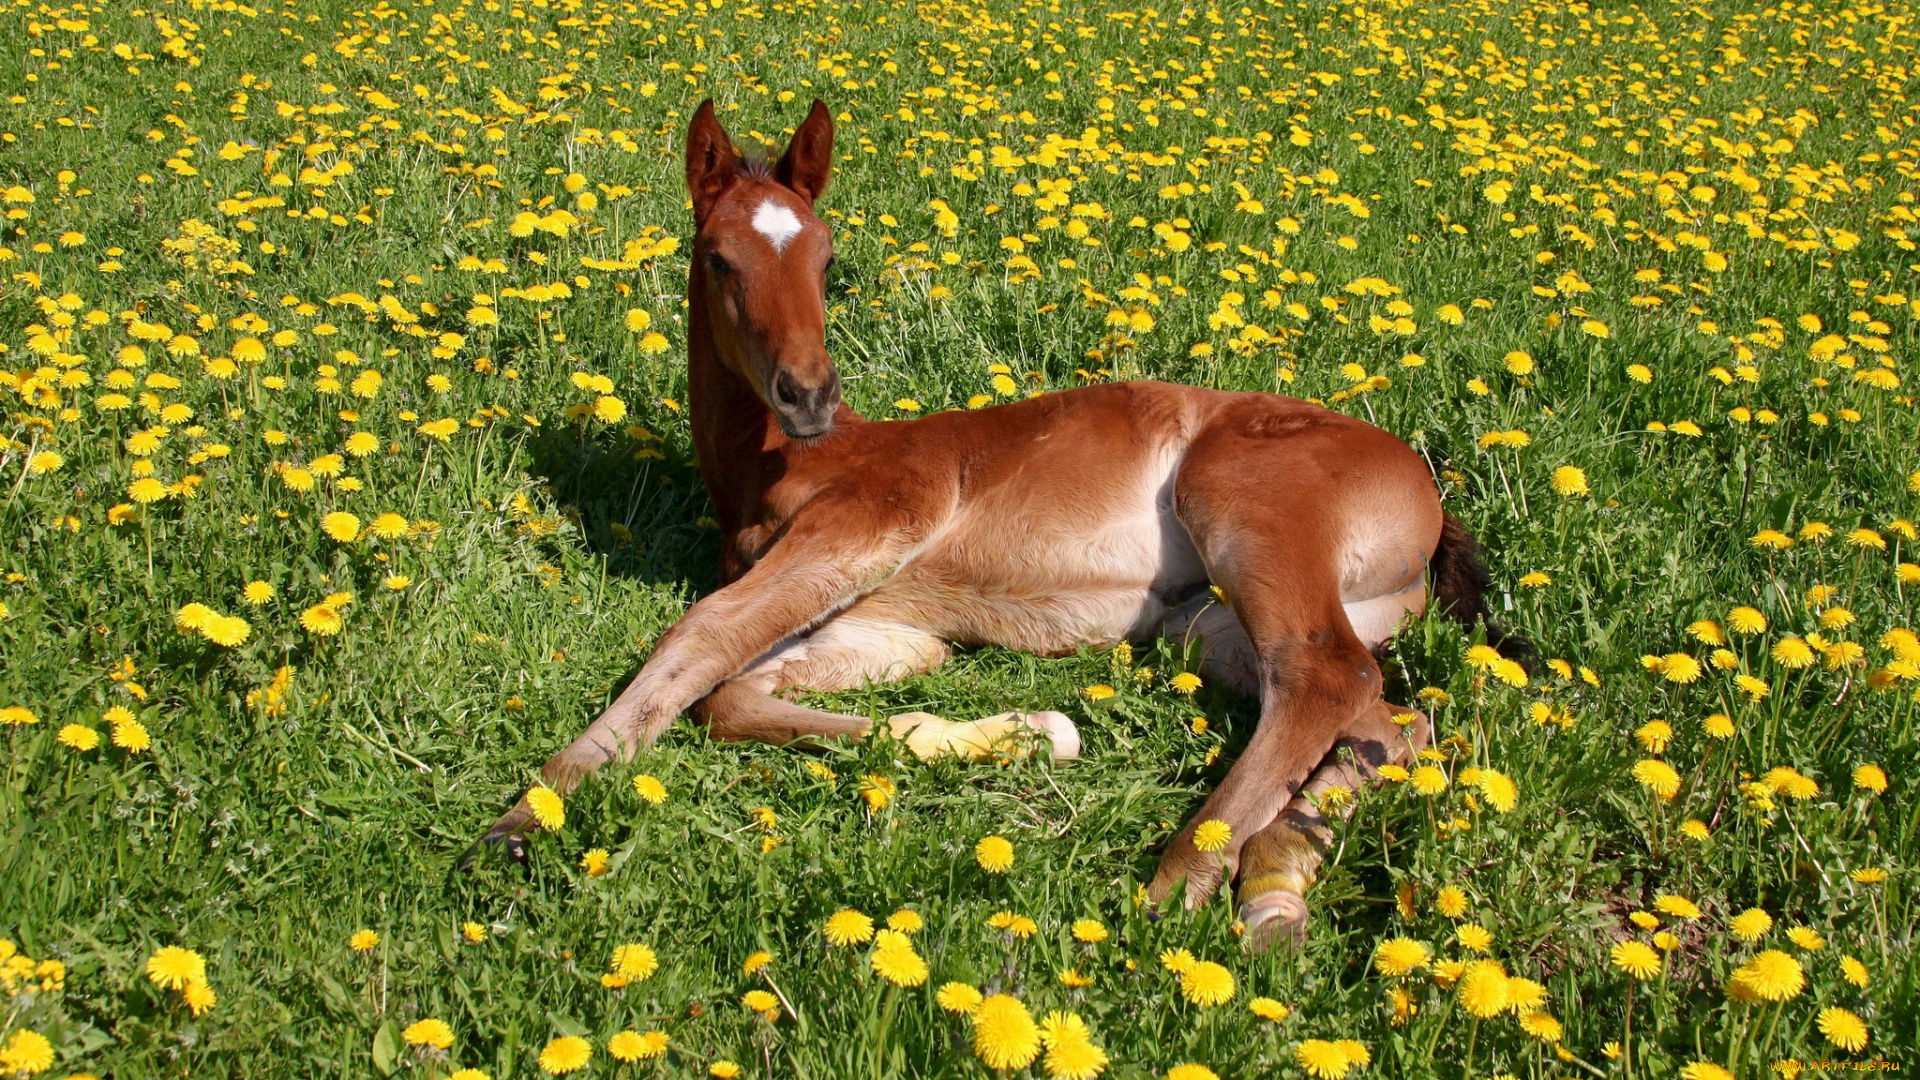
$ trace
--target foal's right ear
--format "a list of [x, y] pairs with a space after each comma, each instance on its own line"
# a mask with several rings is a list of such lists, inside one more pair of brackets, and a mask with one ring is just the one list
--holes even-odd
[[736, 154], [727, 134], [717, 120], [712, 99], [707, 99], [698, 108], [690, 124], [686, 144], [686, 177], [696, 225], [703, 221], [714, 204], [734, 178], [737, 170]]

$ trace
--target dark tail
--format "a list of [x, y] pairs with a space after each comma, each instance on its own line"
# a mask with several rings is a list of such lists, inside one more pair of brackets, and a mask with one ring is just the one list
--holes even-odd
[[1433, 602], [1439, 611], [1468, 629], [1489, 616], [1484, 595], [1491, 589], [1492, 582], [1483, 562], [1479, 544], [1470, 532], [1449, 514], [1443, 514], [1443, 524], [1438, 547], [1430, 562], [1433, 581]]
[[1433, 602], [1439, 611], [1471, 632], [1479, 622], [1485, 624], [1487, 641], [1524, 665], [1530, 663], [1534, 653], [1532, 645], [1523, 638], [1506, 632], [1493, 623], [1485, 598], [1493, 583], [1483, 561], [1480, 545], [1470, 532], [1450, 515], [1445, 513], [1438, 547], [1430, 562], [1433, 584]]

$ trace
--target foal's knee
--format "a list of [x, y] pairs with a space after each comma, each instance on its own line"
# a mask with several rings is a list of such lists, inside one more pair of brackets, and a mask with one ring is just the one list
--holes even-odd
[[1264, 691], [1313, 710], [1341, 717], [1355, 717], [1382, 697], [1382, 678], [1378, 664], [1369, 651], [1349, 633], [1330, 626], [1299, 641], [1290, 642], [1265, 650], [1262, 664]]

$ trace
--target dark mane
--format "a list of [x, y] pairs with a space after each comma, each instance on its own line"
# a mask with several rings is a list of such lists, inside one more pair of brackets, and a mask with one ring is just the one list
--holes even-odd
[[775, 177], [777, 156], [773, 147], [763, 145], [758, 147], [738, 148], [736, 152], [736, 173], [743, 179], [759, 181], [772, 181]]

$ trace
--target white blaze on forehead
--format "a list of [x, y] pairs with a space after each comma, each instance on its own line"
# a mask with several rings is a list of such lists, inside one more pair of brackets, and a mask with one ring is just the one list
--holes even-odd
[[783, 251], [785, 247], [802, 229], [802, 224], [792, 210], [770, 199], [760, 203], [751, 220], [752, 227], [772, 244], [777, 253]]

